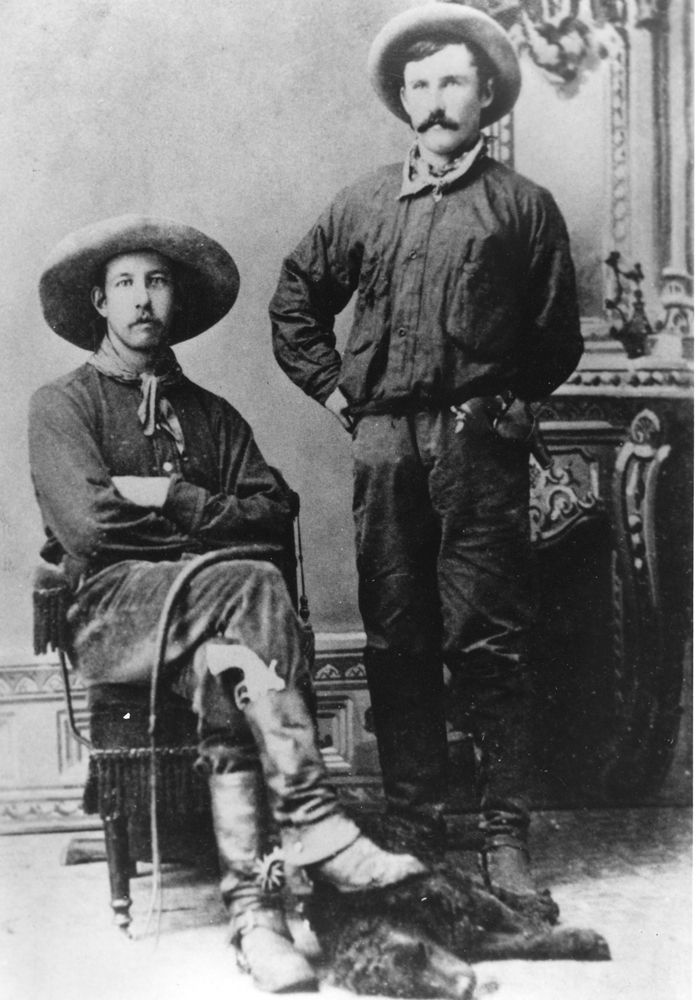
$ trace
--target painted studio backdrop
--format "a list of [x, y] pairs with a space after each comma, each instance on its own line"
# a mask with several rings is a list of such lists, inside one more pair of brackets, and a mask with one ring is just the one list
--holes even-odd
[[[301, 495], [307, 587], [323, 657], [323, 730], [335, 772], [355, 780], [376, 769], [360, 670], [352, 521], [350, 440], [332, 417], [292, 385], [273, 361], [267, 307], [284, 257], [341, 187], [381, 164], [402, 159], [410, 141], [408, 129], [383, 107], [369, 88], [365, 66], [370, 41], [386, 20], [413, 3], [402, 0], [116, 0], [3, 0], [0, 43], [1, 317], [0, 676], [0, 775], [6, 820], [29, 819], [29, 801], [44, 820], [74, 807], [83, 763], [66, 732], [50, 658], [35, 659], [31, 645], [31, 580], [42, 542], [25, 453], [28, 396], [41, 384], [81, 364], [86, 355], [53, 335], [42, 319], [36, 290], [41, 263], [55, 243], [71, 231], [98, 219], [130, 212], [168, 216], [200, 228], [229, 248], [241, 272], [241, 293], [231, 314], [213, 330], [176, 350], [187, 375], [230, 400], [252, 424], [262, 451]], [[691, 248], [689, 6], [682, 0], [497, 0], [489, 6], [513, 37], [522, 58], [523, 86], [518, 106], [493, 132], [492, 153], [552, 191], [568, 222], [579, 279], [587, 354], [579, 371], [542, 412], [556, 460], [552, 481], [534, 471], [533, 532], [543, 558], [568, 592], [584, 587], [586, 598], [557, 634], [543, 636], [543, 656], [577, 642], [612, 651], [596, 683], [614, 708], [635, 692], [621, 685], [621, 670], [641, 671], [637, 620], [672, 637], [648, 655], [657, 665], [660, 733], [645, 766], [663, 779], [678, 728], [687, 583], [681, 553], [658, 580], [659, 491], [688, 500], [688, 481], [668, 471], [685, 468], [692, 354]], [[29, 732], [37, 743], [32, 773], [17, 751]], [[626, 716], [614, 726], [618, 744], [635, 718]], [[350, 308], [338, 320], [339, 345], [349, 329]], [[594, 544], [596, 565], [576, 557]], [[590, 784], [595, 746], [583, 758]], [[681, 525], [670, 509], [661, 518]]]

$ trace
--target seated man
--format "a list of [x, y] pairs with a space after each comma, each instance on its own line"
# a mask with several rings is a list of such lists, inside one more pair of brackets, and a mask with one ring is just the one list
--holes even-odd
[[[127, 216], [82, 229], [58, 245], [42, 273], [40, 291], [45, 319], [54, 331], [77, 346], [94, 351], [81, 367], [38, 390], [31, 401], [29, 459], [47, 536], [42, 555], [51, 563], [61, 563], [75, 595], [69, 611], [73, 658], [86, 685], [110, 683], [150, 685], [158, 621], [169, 588], [189, 556], [240, 541], [278, 541], [291, 523], [286, 497], [259, 452], [247, 423], [227, 402], [186, 379], [169, 345], [194, 337], [218, 322], [234, 304], [239, 282], [236, 264], [221, 246], [195, 229], [165, 220]], [[267, 788], [288, 861], [347, 893], [390, 884], [424, 870], [412, 856], [383, 853], [344, 814], [330, 785], [302, 690], [311, 684], [301, 647], [301, 630], [280, 572], [269, 563], [243, 560], [213, 564], [195, 577], [177, 606], [168, 640], [161, 683], [188, 697], [199, 716], [200, 758], [210, 780], [214, 824], [223, 873], [222, 890], [231, 915], [232, 939], [259, 987], [276, 992], [317, 986], [313, 971], [293, 947], [284, 917], [258, 885], [255, 866], [261, 842], [260, 817]], [[226, 646], [203, 646], [207, 639], [224, 636]], [[243, 698], [238, 684], [239, 668], [246, 673]]]

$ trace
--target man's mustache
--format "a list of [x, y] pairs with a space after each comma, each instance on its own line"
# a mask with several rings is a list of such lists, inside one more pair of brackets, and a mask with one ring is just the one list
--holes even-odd
[[140, 316], [137, 320], [130, 324], [131, 328], [138, 325], [152, 325], [157, 327], [161, 327], [162, 325], [161, 321], [151, 316], [143, 315], [145, 316]]
[[421, 123], [417, 126], [416, 131], [419, 133], [423, 133], [432, 127], [438, 125], [443, 128], [455, 131], [459, 128], [458, 123], [447, 118], [445, 114], [439, 110], [431, 114]]

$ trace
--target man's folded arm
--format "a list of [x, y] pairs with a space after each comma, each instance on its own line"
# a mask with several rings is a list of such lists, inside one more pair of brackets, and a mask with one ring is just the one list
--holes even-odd
[[248, 424], [230, 407], [224, 406], [222, 418], [213, 431], [218, 450], [219, 471], [219, 492], [213, 492], [187, 481], [180, 475], [173, 476], [162, 513], [181, 529], [205, 547], [214, 547], [237, 541], [274, 541], [283, 538], [291, 523], [290, 500], [263, 458]]
[[[156, 477], [140, 477], [141, 484], [128, 482], [139, 477], [111, 477], [100, 452], [89, 415], [78, 402], [50, 385], [36, 392], [30, 408], [30, 455], [33, 480], [44, 519], [64, 550], [76, 559], [94, 563], [133, 559], [177, 558], [181, 553], [216, 548], [238, 541], [273, 541], [283, 538], [291, 523], [289, 498], [265, 462], [255, 442], [249, 425], [229, 406], [212, 433], [218, 450], [218, 490], [214, 491], [184, 480], [180, 475], [171, 476], [161, 508], [157, 507], [158, 496]], [[148, 486], [155, 486], [151, 506], [147, 506]]]
[[174, 558], [195, 546], [195, 542], [162, 513], [137, 505], [118, 492], [99, 450], [89, 415], [77, 401], [55, 386], [45, 386], [34, 394], [30, 405], [29, 424], [29, 443], [32, 478], [45, 523], [58, 540], [63, 550], [77, 560], [89, 562], [113, 562], [123, 559], [151, 559]]

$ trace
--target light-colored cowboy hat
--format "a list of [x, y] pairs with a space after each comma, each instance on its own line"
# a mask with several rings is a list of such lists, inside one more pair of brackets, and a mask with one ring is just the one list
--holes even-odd
[[179, 305], [168, 342], [174, 344], [194, 337], [213, 326], [230, 310], [236, 299], [239, 287], [239, 273], [231, 256], [221, 245], [195, 228], [167, 219], [133, 215], [127, 215], [101, 221], [81, 229], [62, 240], [51, 253], [44, 266], [39, 283], [40, 299], [45, 320], [57, 334], [77, 346], [88, 350], [95, 350], [95, 319], [99, 320], [91, 300], [91, 292], [99, 277], [101, 268], [112, 258], [122, 254], [148, 250], [156, 251], [173, 261], [181, 277]]
[[378, 95], [392, 113], [409, 123], [409, 119], [401, 102], [400, 93], [403, 82], [400, 61], [404, 52], [411, 44], [425, 37], [450, 37], [452, 43], [469, 42], [479, 47], [488, 57], [495, 69], [494, 94], [492, 103], [481, 112], [481, 127], [486, 127], [507, 114], [516, 102], [521, 86], [521, 77], [518, 59], [509, 37], [501, 26], [487, 14], [473, 7], [456, 2], [433, 2], [407, 10], [391, 19], [381, 30], [372, 44], [368, 59], [368, 70], [371, 81]]

